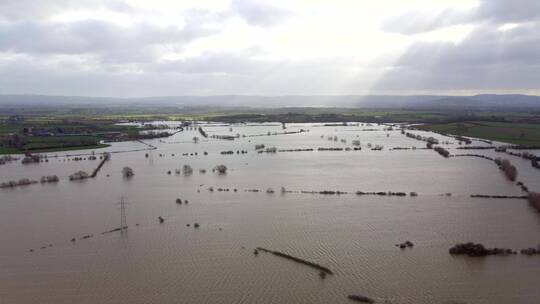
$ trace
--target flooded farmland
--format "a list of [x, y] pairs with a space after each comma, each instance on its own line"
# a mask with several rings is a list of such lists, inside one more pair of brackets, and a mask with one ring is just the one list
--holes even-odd
[[[48, 153], [47, 161], [22, 165], [20, 159], [0, 166], [0, 183], [24, 178], [39, 181], [42, 176], [57, 175], [59, 182], [31, 184], [0, 189], [0, 303], [350, 303], [349, 295], [363, 295], [381, 303], [427, 304], [432, 303], [539, 303], [540, 293], [537, 282], [540, 274], [540, 256], [517, 255], [478, 257], [453, 256], [447, 251], [457, 243], [478, 242], [492, 248], [511, 248], [517, 251], [540, 244], [540, 215], [523, 199], [472, 198], [471, 194], [520, 197], [526, 194], [488, 159], [469, 156], [445, 158], [426, 146], [426, 142], [406, 136], [399, 129], [381, 125], [351, 124], [347, 126], [315, 124], [288, 124], [286, 129], [277, 124], [201, 124], [207, 138], [196, 128], [188, 128], [170, 137], [140, 142], [120, 142], [94, 152], [97, 157], [108, 151], [111, 156], [94, 178], [70, 181], [69, 176], [80, 170], [90, 173], [99, 165], [101, 159], [89, 160], [91, 150]], [[528, 160], [489, 149], [461, 150], [458, 139], [418, 130], [409, 130], [414, 134], [438, 139], [440, 145], [453, 154], [471, 153], [509, 159], [518, 171], [517, 181], [523, 182], [532, 191], [540, 191], [540, 170], [531, 166]], [[333, 273], [323, 277], [316, 268], [267, 252], [255, 253], [256, 248], [266, 248], [300, 258], [329, 269]], [[126, 200], [125, 212], [128, 230], [102, 234], [121, 226], [121, 196]], [[414, 246], [401, 249], [395, 245], [409, 240]], [[486, 142], [473, 140], [470, 146], [491, 146]], [[223, 175], [213, 169], [224, 164], [228, 170]], [[122, 176], [124, 167], [132, 169], [133, 177]], [[255, 151], [256, 144], [265, 146]]]

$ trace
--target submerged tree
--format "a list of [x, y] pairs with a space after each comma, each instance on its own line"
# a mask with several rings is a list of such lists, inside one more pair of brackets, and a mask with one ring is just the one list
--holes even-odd
[[191, 175], [193, 172], [193, 170], [191, 166], [189, 165], [184, 165], [183, 167], [183, 171], [184, 175]]
[[132, 168], [126, 166], [122, 169], [122, 173], [124, 177], [132, 177], [134, 174], [134, 172]]
[[73, 181], [74, 180], [81, 180], [89, 178], [89, 174], [84, 171], [78, 171], [73, 174], [69, 176], [69, 179]]
[[226, 174], [228, 168], [224, 165], [223, 164], [219, 165], [215, 167], [214, 167], [213, 171], [216, 171], [220, 174]]

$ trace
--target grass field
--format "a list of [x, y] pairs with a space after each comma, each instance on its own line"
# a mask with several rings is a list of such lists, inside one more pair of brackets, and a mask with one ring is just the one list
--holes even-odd
[[432, 124], [428, 124], [418, 127], [422, 129], [451, 134], [480, 138], [521, 145], [540, 146], [540, 124], [511, 123], [491, 122], [464, 122], [462, 123]]
[[[107, 144], [98, 144], [94, 145], [76, 146], [54, 147], [56, 148], [42, 148], [30, 151], [36, 153], [40, 153], [57, 152], [64, 151], [83, 150], [98, 149], [103, 148], [111, 146]], [[0, 149], [0, 154], [2, 154], [1, 151]], [[9, 153], [5, 153], [3, 154], [7, 154]]]
[[27, 137], [27, 142], [23, 145], [22, 150], [41, 150], [61, 148], [70, 147], [93, 146], [98, 145], [100, 140], [98, 137], [90, 136], [51, 136], [49, 137]]
[[20, 153], [20, 151], [16, 149], [12, 148], [0, 147], [0, 155], [5, 154], [16, 154]]
[[23, 153], [27, 151], [32, 153], [41, 152], [51, 152], [75, 150], [90, 149], [96, 149], [110, 146], [109, 145], [100, 143], [101, 138], [93, 136], [62, 136], [40, 137], [35, 137], [29, 136], [25, 138], [25, 144], [19, 149], [3, 147], [0, 147], [0, 154], [16, 154]]

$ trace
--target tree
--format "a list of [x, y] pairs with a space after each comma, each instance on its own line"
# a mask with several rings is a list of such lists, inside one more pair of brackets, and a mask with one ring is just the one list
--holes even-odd
[[528, 200], [531, 205], [532, 206], [538, 211], [540, 211], [540, 193], [532, 192], [528, 194]]
[[214, 168], [214, 170], [218, 172], [220, 174], [226, 174], [227, 170], [227, 167], [226, 166], [222, 164], [223, 165], [219, 165]]
[[15, 134], [10, 135], [10, 137], [8, 141], [8, 146], [11, 147], [19, 149], [23, 146], [23, 141], [19, 135], [15, 133]]

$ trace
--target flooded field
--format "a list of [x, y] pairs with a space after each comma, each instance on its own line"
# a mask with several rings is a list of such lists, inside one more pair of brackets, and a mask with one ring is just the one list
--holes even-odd
[[[80, 170], [91, 173], [101, 160], [88, 160], [91, 150], [49, 153], [47, 162], [23, 165], [19, 161], [0, 165], [0, 182], [25, 178], [38, 181], [44, 175], [57, 175], [60, 181], [0, 189], [0, 303], [351, 303], [347, 295], [365, 295], [381, 303], [429, 304], [434, 303], [540, 303], [540, 256], [511, 255], [476, 258], [450, 255], [447, 250], [458, 242], [479, 242], [489, 247], [520, 249], [537, 246], [540, 242], [540, 215], [523, 199], [498, 199], [470, 198], [471, 194], [525, 196], [521, 188], [507, 179], [491, 160], [475, 157], [443, 157], [427, 147], [425, 142], [405, 136], [400, 130], [374, 125], [324, 126], [320, 124], [289, 124], [285, 130], [281, 124], [252, 124], [234, 125], [204, 124], [207, 139], [195, 128], [186, 129], [168, 138], [135, 142], [120, 142], [94, 153], [112, 152], [95, 178], [71, 182], [68, 176]], [[533, 191], [540, 191], [540, 170], [532, 167], [527, 160], [491, 150], [458, 150], [458, 139], [413, 129], [414, 134], [436, 137], [451, 154], [470, 153], [509, 159], [518, 169], [518, 178]], [[283, 252], [329, 268], [333, 273], [323, 279], [316, 269], [266, 252], [254, 253], [257, 246]], [[101, 233], [120, 227], [121, 212], [119, 202], [123, 195], [126, 201], [127, 232]], [[356, 192], [402, 192], [406, 195], [356, 195]], [[254, 146], [263, 144], [278, 151], [258, 153]], [[211, 169], [222, 164], [228, 168], [226, 174], [219, 174]], [[134, 177], [122, 177], [122, 168], [133, 168]], [[415, 247], [400, 249], [395, 245], [410, 240]], [[218, 139], [212, 135], [235, 136], [234, 140]], [[470, 146], [488, 146], [485, 142], [474, 140]], [[193, 168], [192, 174], [184, 174], [184, 164]], [[341, 194], [321, 194], [320, 191], [341, 191]], [[177, 198], [190, 203], [177, 204]]]

